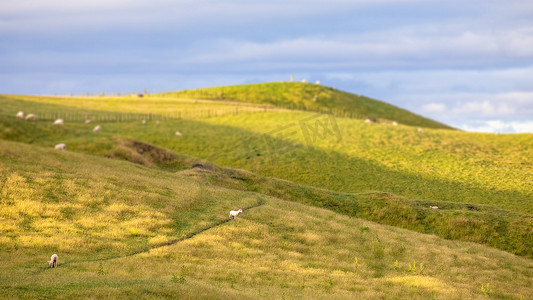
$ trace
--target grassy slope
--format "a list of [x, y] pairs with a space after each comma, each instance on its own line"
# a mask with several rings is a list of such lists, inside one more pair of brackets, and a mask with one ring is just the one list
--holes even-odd
[[[50, 146], [65, 141], [71, 150], [134, 161], [141, 164], [174, 170], [181, 170], [187, 158], [165, 161], [173, 155], [159, 151], [153, 153], [136, 147], [120, 137], [129, 137], [212, 160], [223, 165], [255, 170], [259, 173], [340, 191], [356, 192], [378, 190], [397, 193], [419, 201], [393, 197], [393, 206], [388, 198], [370, 196], [345, 203], [336, 211], [388, 224], [428, 233], [436, 233], [443, 237], [479, 242], [524, 255], [531, 255], [527, 241], [532, 241], [531, 222], [531, 184], [522, 178], [531, 177], [529, 155], [531, 138], [527, 135], [482, 135], [443, 130], [428, 131], [422, 136], [412, 128], [402, 126], [394, 127], [363, 123], [357, 120], [337, 119], [343, 135], [342, 143], [338, 143], [335, 137], [327, 136], [318, 139], [311, 149], [306, 147], [301, 134], [288, 138], [274, 134], [268, 141], [275, 153], [264, 152], [264, 142], [259, 134], [283, 124], [296, 122], [308, 113], [270, 113], [206, 119], [203, 123], [175, 120], [164, 121], [159, 127], [151, 123], [145, 126], [137, 122], [105, 124], [102, 132], [95, 135], [90, 130], [93, 125], [69, 123], [59, 129], [48, 122], [28, 122], [16, 119], [5, 109], [0, 132], [2, 138]], [[444, 209], [437, 220], [427, 210], [428, 205], [437, 205]], [[177, 128], [186, 134], [183, 138], [174, 138], [173, 133]], [[332, 208], [319, 203], [325, 199], [318, 197], [319, 201], [303, 203]], [[45, 109], [58, 111], [62, 106], [48, 105]], [[247, 146], [252, 152], [243, 153], [242, 146]], [[13, 101], [10, 105], [16, 107], [17, 103], [29, 103]], [[455, 205], [451, 202], [466, 203], [470, 205]], [[493, 207], [480, 206], [476, 204], [489, 204]], [[464, 211], [471, 205], [473, 211]], [[356, 148], [354, 152], [341, 152]], [[497, 206], [508, 211], [495, 209]]]
[[[366, 124], [361, 121], [339, 118], [335, 119], [341, 139], [330, 131], [323, 134], [320, 127], [316, 140], [307, 141], [299, 121], [308, 118], [308, 114], [289, 114], [280, 112], [249, 116], [211, 118], [204, 123], [211, 125], [198, 130], [193, 125], [186, 129], [192, 137], [186, 140], [187, 144], [169, 143], [166, 147], [178, 152], [185, 152], [195, 156], [212, 159], [219, 164], [252, 170], [262, 174], [338, 191], [353, 192], [373, 190], [386, 191], [416, 199], [439, 200], [467, 203], [489, 204], [514, 211], [533, 213], [533, 136], [529, 134], [501, 135], [470, 133], [456, 131], [427, 129], [422, 135], [415, 128], [404, 126], [388, 126], [377, 124]], [[159, 137], [138, 136], [155, 143]], [[250, 151], [244, 154], [241, 149], [245, 144]], [[289, 129], [276, 130], [287, 124], [292, 125]], [[212, 147], [197, 147], [208, 141]]]
[[174, 118], [191, 119], [219, 115], [236, 114], [246, 112], [262, 112], [266, 110], [276, 110], [275, 108], [256, 105], [244, 105], [237, 103], [203, 100], [156, 98], [139, 98], [131, 96], [115, 97], [55, 97], [12, 95], [0, 95], [0, 101], [3, 105], [1, 113], [23, 110], [26, 114], [31, 113], [37, 114], [37, 117], [45, 117], [49, 119], [62, 118], [66, 121], [83, 121], [87, 118], [104, 122], [114, 120], [120, 116], [124, 119], [130, 118], [140, 120], [154, 118], [152, 119]]
[[[104, 134], [124, 136], [158, 145], [176, 152], [211, 160], [221, 165], [246, 169], [265, 175], [339, 191], [354, 192], [373, 190], [390, 192], [415, 199], [440, 200], [467, 203], [489, 204], [513, 211], [532, 213], [533, 181], [532, 161], [533, 153], [533, 136], [527, 134], [515, 135], [493, 135], [429, 129], [423, 134], [408, 126], [387, 126], [379, 124], [365, 124], [359, 120], [335, 118], [342, 140], [330, 131], [319, 134], [318, 138], [310, 143], [306, 141], [299, 121], [315, 114], [292, 112], [272, 112], [265, 114], [243, 114], [214, 118], [208, 118], [201, 122], [170, 120], [164, 122], [159, 126], [143, 126], [137, 123], [104, 123]], [[71, 102], [76, 102], [78, 107], [95, 105], [93, 113], [105, 112], [107, 104], [90, 103], [54, 99], [54, 104], [8, 98], [3, 98], [0, 113], [4, 118], [4, 130], [0, 132], [2, 138], [53, 145], [66, 140], [61, 137], [68, 133], [82, 136], [68, 141], [92, 151], [101, 152], [99, 147], [84, 144], [86, 136], [93, 136], [88, 129], [93, 127], [77, 123], [71, 123], [63, 128], [55, 128], [48, 123], [43, 134], [30, 134], [36, 130], [16, 129], [25, 122], [12, 123], [13, 115], [20, 109], [30, 108], [40, 112], [67, 112], [71, 110]], [[176, 129], [186, 133], [182, 139], [173, 138]], [[123, 111], [127, 112], [134, 109], [134, 104], [124, 104]], [[175, 109], [180, 111], [181, 103], [175, 102]], [[288, 125], [295, 125], [287, 130], [278, 129]], [[114, 101], [104, 99], [103, 103]]]
[[432, 128], [441, 128], [452, 129], [449, 126], [423, 117], [406, 110], [378, 100], [337, 90], [332, 88], [314, 84], [294, 82], [272, 82], [266, 83], [228, 86], [188, 90], [170, 93], [158, 94], [153, 96], [160, 97], [193, 98], [206, 99], [225, 99], [258, 104], [270, 104], [286, 108], [293, 108], [316, 111], [329, 111], [339, 116], [351, 116], [359, 118], [372, 117], [396, 121], [402, 124]]
[[[186, 170], [176, 173], [150, 169], [130, 163], [0, 140], [0, 169], [2, 181], [0, 211], [1, 240], [0, 296], [4, 298], [167, 298], [300, 298], [350, 298], [441, 299], [528, 298], [533, 295], [533, 276], [531, 260], [475, 244], [451, 241], [356, 219], [329, 211], [282, 200], [261, 193], [245, 192], [228, 187], [242, 187], [244, 181], [236, 176], [254, 176], [234, 172], [232, 180], [214, 166], [208, 170]], [[252, 207], [241, 218], [230, 222], [225, 221], [229, 208]], [[58, 269], [47, 269], [46, 261], [53, 252], [60, 254], [60, 263]], [[182, 161], [175, 168], [185, 168], [194, 161]], [[267, 182], [260, 185], [276, 189], [277, 184]], [[298, 187], [289, 185], [284, 188], [287, 192]]]

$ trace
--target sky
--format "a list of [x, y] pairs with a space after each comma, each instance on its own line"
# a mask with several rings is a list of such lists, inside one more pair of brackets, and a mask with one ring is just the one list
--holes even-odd
[[241, 0], [99, 0], [83, 1], [61, 0], [0, 0], [0, 93], [23, 94], [86, 94], [140, 92], [161, 92], [215, 86], [273, 81], [288, 81], [293, 74], [296, 80], [319, 81], [325, 85], [385, 101], [463, 130], [485, 132], [533, 132], [533, 0], [335, 0], [321, 1], [305, 0], [263, 1]]

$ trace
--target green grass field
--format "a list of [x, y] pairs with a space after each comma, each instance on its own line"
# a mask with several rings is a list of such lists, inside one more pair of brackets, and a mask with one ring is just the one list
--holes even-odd
[[[382, 225], [262, 194], [226, 188], [201, 179], [205, 170], [188, 170], [177, 173], [151, 169], [131, 163], [11, 142], [0, 141], [2, 184], [0, 259], [4, 262], [0, 267], [0, 294], [4, 298], [148, 298], [175, 297], [196, 299], [233, 297], [278, 299], [283, 298], [318, 298], [473, 299], [493, 298], [526, 299], [532, 295], [532, 260], [472, 243], [449, 241], [438, 237]], [[241, 218], [227, 222], [227, 211], [238, 206], [247, 208]], [[59, 253], [59, 268], [50, 270], [46, 263], [51, 253]]]
[[382, 101], [376, 100], [365, 96], [344, 92], [331, 87], [327, 87], [315, 84], [295, 82], [270, 82], [266, 83], [239, 85], [187, 90], [151, 95], [151, 97], [166, 98], [208, 99], [237, 101], [245, 103], [268, 104], [286, 108], [323, 112], [327, 112], [337, 116], [357, 118], [375, 118], [384, 121], [396, 121], [403, 124], [415, 126], [452, 129], [449, 126], [421, 116]]
[[[0, 267], [0, 298], [224, 298], [233, 297], [280, 299], [334, 298], [455, 299], [474, 298], [529, 299], [533, 298], [533, 179], [532, 156], [533, 136], [529, 134], [503, 135], [469, 133], [453, 130], [424, 128], [423, 134], [412, 126], [366, 123], [358, 119], [275, 108], [237, 102], [177, 99], [168, 96], [156, 98], [112, 97], [56, 97], [0, 96], [0, 258], [7, 262]], [[59, 253], [60, 263], [58, 269], [48, 269], [46, 262], [52, 253]], [[14, 118], [18, 110], [38, 115], [34, 122]], [[228, 223], [228, 210], [246, 208], [242, 217]], [[54, 117], [65, 118], [65, 126], [52, 126]], [[67, 143], [67, 151], [53, 151], [54, 144]], [[91, 128], [99, 124], [103, 129], [95, 134]], [[96, 122], [83, 124], [88, 116]], [[183, 137], [174, 136], [175, 131], [183, 132]]]

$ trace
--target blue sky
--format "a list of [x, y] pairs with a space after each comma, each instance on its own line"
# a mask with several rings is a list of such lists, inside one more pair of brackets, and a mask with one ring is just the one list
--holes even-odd
[[504, 0], [498, 1], [414, 0], [244, 1], [96, 0], [89, 1], [53, 0], [0, 0], [0, 93], [54, 94], [149, 91], [156, 92], [222, 85], [287, 80], [292, 73], [297, 80], [320, 81], [326, 85], [380, 99], [465, 130], [496, 132], [533, 132], [533, 0]]

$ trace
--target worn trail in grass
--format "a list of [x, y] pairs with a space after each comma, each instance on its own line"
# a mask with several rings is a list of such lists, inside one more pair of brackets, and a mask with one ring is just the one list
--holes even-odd
[[[0, 210], [1, 237], [0, 296], [4, 298], [162, 298], [225, 299], [229, 297], [278, 299], [283, 298], [347, 298], [444, 299], [527, 298], [533, 295], [533, 267], [531, 260], [477, 244], [448, 240], [358, 219], [331, 211], [277, 198], [275, 193], [285, 194], [290, 191], [304, 199], [313, 200], [311, 191], [286, 182], [285, 190], [281, 188], [283, 181], [247, 177], [244, 171], [221, 170], [206, 164], [204, 169], [185, 169], [177, 173], [148, 168], [135, 164], [66, 151], [61, 152], [32, 145], [0, 141], [0, 170], [9, 183], [2, 182]], [[234, 221], [226, 222], [228, 209], [258, 205], [263, 205], [247, 211]], [[54, 269], [45, 268], [50, 253], [59, 253], [60, 266]], [[238, 186], [258, 184], [256, 192], [241, 191]], [[178, 243], [164, 245], [175, 238], [187, 237], [194, 233], [199, 233]], [[123, 257], [97, 261], [82, 261], [113, 256]], [[132, 256], [127, 254], [144, 249], [149, 250]], [[259, 182], [272, 188], [262, 191]]]
[[[210, 118], [201, 121], [167, 120], [156, 126], [153, 121], [143, 126], [140, 122], [106, 123], [102, 132], [94, 134], [91, 130], [94, 125], [68, 122], [62, 127], [56, 127], [47, 122], [28, 122], [16, 119], [3, 109], [0, 134], [3, 138], [52, 147], [59, 142], [66, 142], [70, 150], [131, 161], [148, 167], [171, 171], [177, 171], [189, 168], [198, 160], [175, 153], [180, 152], [211, 160], [221, 165], [252, 170], [262, 175], [278, 177], [304, 184], [345, 192], [380, 191], [357, 197], [339, 196], [308, 198], [306, 192], [290, 197], [283, 196], [291, 193], [292, 187], [267, 191], [281, 198], [327, 208], [345, 214], [427, 233], [435, 233], [442, 237], [478, 242], [522, 255], [531, 256], [531, 211], [532, 187], [527, 178], [531, 177], [529, 135], [483, 135], [441, 130], [427, 130], [421, 135], [413, 127], [401, 126], [396, 127], [365, 123], [357, 120], [335, 119], [342, 135], [340, 143], [335, 135], [321, 135], [310, 146], [301, 133], [290, 136], [276, 134], [275, 129], [282, 125], [293, 124], [300, 130], [299, 120], [315, 115], [301, 112], [272, 113]], [[262, 185], [251, 184], [238, 189], [250, 191], [265, 189]], [[45, 104], [41, 109], [60, 110], [62, 106]], [[437, 205], [442, 209], [438, 212], [429, 212], [429, 205]], [[186, 134], [180, 138], [173, 136], [177, 128]], [[175, 152], [148, 145], [141, 141], [168, 148]], [[257, 176], [249, 182], [264, 180]], [[408, 197], [398, 197], [387, 192]]]

